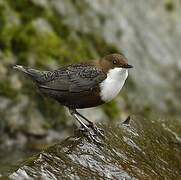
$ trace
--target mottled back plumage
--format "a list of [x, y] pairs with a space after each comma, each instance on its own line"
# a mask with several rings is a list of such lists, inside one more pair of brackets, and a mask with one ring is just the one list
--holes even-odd
[[26, 67], [16, 65], [15, 68], [20, 70], [24, 72], [30, 76], [40, 87], [59, 91], [79, 92], [90, 89], [91, 88], [95, 86], [106, 78], [106, 74], [100, 69], [93, 66], [81, 63], [77, 63], [75, 64], [63, 67], [57, 70], [51, 71], [41, 71]]
[[[69, 66], [67, 66], [55, 71], [53, 71], [47, 75], [46, 74], [46, 78], [49, 79], [43, 83], [44, 86], [48, 88], [60, 91], [79, 92], [86, 90], [88, 90], [104, 80], [106, 78], [106, 74], [102, 72], [102, 70], [97, 68], [93, 66], [87, 65], [83, 65], [80, 63]], [[49, 80], [51, 76], [51, 78], [53, 79]]]

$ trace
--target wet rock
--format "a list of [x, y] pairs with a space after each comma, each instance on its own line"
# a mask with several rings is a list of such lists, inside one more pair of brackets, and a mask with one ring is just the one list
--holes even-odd
[[12, 179], [83, 179], [158, 179], [175, 179], [180, 176], [181, 168], [181, 139], [180, 135], [181, 129], [180, 122], [176, 121], [172, 124], [172, 120], [160, 120], [154, 119], [148, 120], [138, 117], [133, 117], [130, 122], [130, 124], [125, 125], [118, 123], [110, 125], [100, 126], [103, 130], [104, 128], [106, 140], [101, 140], [102, 146], [89, 141], [83, 136], [78, 136], [70, 137], [60, 143], [53, 146], [29, 159], [24, 163], [14, 172], [9, 177]]
[[10, 173], [12, 169], [13, 168], [17, 167], [17, 164], [21, 163], [26, 159], [31, 156], [35, 153], [39, 152], [38, 151], [34, 151], [18, 145], [16, 144], [13, 149], [7, 147], [5, 152], [0, 149], [0, 160], [1, 158], [0, 167], [0, 174], [1, 180], [8, 180], [9, 178], [7, 177]]

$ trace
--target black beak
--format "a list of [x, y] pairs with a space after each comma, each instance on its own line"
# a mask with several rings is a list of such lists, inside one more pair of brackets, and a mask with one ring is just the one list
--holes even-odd
[[126, 64], [122, 66], [124, 67], [122, 68], [133, 68], [133, 66], [128, 64]]

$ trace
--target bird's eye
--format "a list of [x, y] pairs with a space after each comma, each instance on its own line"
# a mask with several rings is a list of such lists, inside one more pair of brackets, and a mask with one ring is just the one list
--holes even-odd
[[117, 64], [117, 61], [115, 60], [113, 60], [113, 64]]

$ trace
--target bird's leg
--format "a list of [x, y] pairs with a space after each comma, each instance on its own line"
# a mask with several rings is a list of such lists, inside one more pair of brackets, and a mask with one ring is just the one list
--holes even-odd
[[89, 123], [88, 126], [89, 127], [90, 127], [98, 134], [103, 137], [104, 137], [104, 131], [96, 126], [93, 122], [89, 120], [81, 114], [75, 110], [75, 113], [79, 116], [85, 120]]
[[87, 125], [91, 127], [95, 124], [93, 122], [89, 120], [77, 111], [75, 109], [75, 113], [79, 116], [85, 120], [90, 124]]
[[92, 134], [89, 128], [85, 123], [81, 121], [77, 114], [76, 110], [74, 109], [69, 109], [70, 114], [80, 123], [82, 127], [81, 130], [83, 130], [91, 141], [93, 141], [97, 143], [100, 143], [95, 139], [94, 134]]
[[89, 131], [89, 129], [87, 125], [83, 122], [81, 120], [77, 115], [77, 113], [75, 109], [69, 109], [70, 114], [80, 123], [82, 127], [85, 131]]

